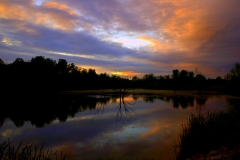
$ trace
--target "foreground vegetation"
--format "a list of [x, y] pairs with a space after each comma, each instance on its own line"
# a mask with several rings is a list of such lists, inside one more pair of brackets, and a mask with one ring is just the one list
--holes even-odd
[[142, 78], [135, 76], [131, 78], [129, 77], [123, 77], [116, 75], [110, 75], [106, 73], [97, 74], [95, 70], [90, 68], [89, 70], [77, 66], [73, 63], [69, 64], [65, 59], [59, 59], [58, 62], [49, 58], [46, 58], [42, 56], [38, 56], [26, 62], [22, 58], [18, 58], [12, 63], [6, 65], [2, 59], [0, 59], [0, 77], [1, 75], [0, 83], [4, 84], [1, 88], [2, 93], [21, 92], [19, 93], [28, 92], [45, 92], [69, 90], [77, 90], [96, 89], [100, 90], [107, 89], [120, 89], [124, 90], [128, 88], [160, 89], [175, 90], [197, 90], [201, 92], [204, 90], [219, 90], [239, 94], [240, 86], [239, 82], [240, 80], [240, 63], [236, 63], [226, 76], [223, 79], [219, 76], [214, 79], [207, 78], [199, 72], [190, 71], [174, 69], [171, 75], [163, 75], [145, 74]]
[[48, 150], [45, 154], [43, 151], [43, 145], [40, 147], [36, 145], [30, 144], [23, 146], [22, 143], [18, 145], [18, 147], [17, 148], [13, 147], [15, 146], [8, 141], [6, 140], [0, 143], [0, 159], [3, 160], [58, 160], [56, 159], [64, 160], [66, 159], [66, 155], [64, 155], [63, 156], [62, 151], [59, 155], [57, 151], [53, 153], [53, 152]]
[[218, 149], [221, 147], [226, 147], [230, 148], [239, 147], [240, 143], [240, 111], [237, 107], [233, 108], [228, 111], [223, 111], [212, 113], [199, 113], [195, 115], [193, 114], [190, 115], [187, 124], [183, 125], [183, 129], [180, 137], [179, 152], [177, 158], [179, 160], [186, 159], [192, 157], [192, 156], [200, 153], [205, 154], [214, 149]]

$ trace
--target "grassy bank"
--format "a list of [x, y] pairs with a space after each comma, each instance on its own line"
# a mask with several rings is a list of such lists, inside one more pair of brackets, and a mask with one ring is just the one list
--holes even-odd
[[40, 147], [36, 145], [30, 144], [22, 145], [22, 143], [20, 144], [16, 147], [8, 141], [4, 140], [6, 141], [1, 142], [0, 145], [0, 159], [3, 160], [64, 160], [66, 159], [66, 155], [63, 155], [61, 151], [61, 153], [49, 151], [49, 149], [47, 152], [43, 152], [43, 145]]
[[223, 111], [212, 113], [204, 113], [192, 114], [190, 115], [187, 123], [183, 127], [182, 134], [181, 132], [180, 139], [179, 150], [178, 154], [177, 159], [180, 160], [192, 157], [192, 156], [200, 153], [205, 154], [211, 150], [218, 149], [221, 147], [227, 147], [229, 148], [240, 147], [240, 112], [239, 108], [235, 107], [227, 111]]

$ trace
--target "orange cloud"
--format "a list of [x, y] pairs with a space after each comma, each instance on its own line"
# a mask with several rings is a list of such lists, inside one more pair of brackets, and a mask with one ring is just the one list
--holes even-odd
[[[134, 38], [138, 37], [142, 41], [149, 42], [137, 48], [132, 47], [130, 53], [136, 52], [134, 54], [130, 54], [119, 60], [130, 64], [131, 62], [145, 64], [141, 69], [143, 73], [159, 72], [157, 70], [164, 70], [164, 74], [173, 68], [191, 70], [198, 68], [203, 74], [215, 72], [215, 68], [211, 68], [210, 64], [213, 66], [217, 64], [219, 66], [235, 61], [236, 53], [239, 49], [237, 45], [238, 39], [238, 20], [239, 18], [237, 0], [229, 2], [221, 1], [205, 1], [199, 0], [195, 1], [185, 0], [149, 0], [146, 4], [146, 0], [137, 0], [127, 1], [126, 3], [110, 2], [63, 1], [51, 0], [46, 1], [40, 5], [35, 5], [33, 0], [19, 1], [0, 1], [0, 19], [5, 20], [10, 19], [9, 23], [13, 26], [17, 26], [15, 30], [36, 33], [38, 29], [36, 26], [40, 25], [46, 27], [63, 30], [67, 30], [73, 33], [73, 29], [83, 30], [88, 34], [101, 41], [105, 37], [117, 37], [122, 34], [131, 33]], [[133, 72], [122, 72], [121, 75], [127, 76], [140, 75], [136, 72], [141, 70], [137, 66]], [[135, 45], [138, 39], [128, 39], [125, 43]], [[102, 67], [101, 71], [109, 73], [114, 72], [107, 67]], [[71, 49], [81, 53], [81, 48], [77, 44], [74, 50], [74, 46]], [[8, 40], [4, 39], [4, 44], [11, 44]], [[99, 71], [100, 66], [94, 66]], [[88, 54], [94, 53], [99, 51], [92, 51]], [[125, 67], [119, 71], [126, 71]], [[115, 45], [109, 45], [112, 49]], [[114, 50], [111, 54], [117, 53]], [[225, 53], [232, 54], [226, 56]], [[77, 14], [81, 13], [81, 17]], [[127, 70], [131, 70], [130, 66]], [[11, 34], [15, 31], [11, 31]]]
[[24, 20], [24, 18], [28, 15], [23, 11], [22, 11], [20, 7], [16, 5], [11, 5], [13, 4], [8, 3], [5, 1], [0, 1], [0, 18], [9, 19], [13, 19]]
[[74, 11], [72, 10], [67, 6], [63, 4], [59, 4], [56, 2], [46, 2], [42, 4], [44, 5], [43, 6], [47, 7], [48, 8], [53, 8], [58, 9], [64, 11], [65, 11], [71, 15], [79, 15]]
[[[45, 25], [49, 27], [61, 29], [65, 30], [68, 29], [72, 29], [76, 26], [76, 22], [74, 18], [78, 16], [76, 12], [72, 10], [65, 5], [59, 4], [55, 2], [47, 2], [45, 3], [41, 6], [34, 6], [34, 4], [30, 4], [29, 2], [24, 3], [21, 5], [17, 5], [14, 3], [7, 1], [1, 1], [0, 4], [0, 18], [16, 20], [21, 20], [29, 23]], [[53, 8], [66, 12], [69, 16], [51, 11], [50, 10], [46, 11], [45, 8]]]
[[[147, 13], [148, 17], [144, 16], [146, 22], [150, 24], [155, 32], [160, 37], [157, 39], [151, 39], [145, 37], [141, 37], [150, 41], [155, 45], [155, 49], [167, 49], [188, 50], [193, 50], [195, 49], [205, 42], [216, 33], [218, 26], [212, 25], [208, 25], [210, 24], [209, 17], [212, 13], [212, 5], [208, 6], [201, 1], [193, 2], [189, 0], [180, 1], [170, 0], [153, 0], [148, 2], [147, 7], [142, 7], [142, 15]], [[160, 39], [162, 36], [163, 40]], [[201, 7], [204, 5], [204, 8]]]
[[163, 43], [162, 45], [159, 39], [158, 40], [156, 39], [151, 38], [147, 36], [140, 36], [139, 39], [149, 42], [151, 44], [152, 44], [153, 49], [155, 50], [159, 50], [168, 49], [169, 47], [169, 46]]
[[184, 9], [178, 9], [173, 12], [177, 15], [184, 15]]
[[215, 75], [217, 71], [217, 70], [214, 69], [205, 65], [194, 63], [185, 63], [179, 62], [179, 63], [172, 65], [173, 70], [174, 69], [184, 70], [193, 71], [196, 75], [195, 71], [196, 72], [197, 70], [198, 74], [209, 75]]

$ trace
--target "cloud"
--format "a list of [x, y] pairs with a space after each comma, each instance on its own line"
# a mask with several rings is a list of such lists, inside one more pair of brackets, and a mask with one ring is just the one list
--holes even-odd
[[[43, 55], [54, 59], [63, 58], [67, 59], [71, 62], [81, 65], [103, 66], [107, 68], [110, 67], [114, 70], [118, 68], [135, 66], [139, 67], [145, 65], [142, 63], [131, 62], [129, 65], [127, 60], [123, 58], [137, 53], [131, 49], [123, 48], [121, 44], [110, 42], [102, 41], [95, 37], [85, 32], [80, 32], [74, 33], [60, 30], [56, 30], [42, 26], [34, 25], [26, 23], [18, 22], [18, 26], [14, 27], [13, 22], [14, 21], [2, 20], [6, 26], [11, 25], [11, 29], [5, 27], [4, 34], [1, 34], [1, 41], [0, 45], [2, 46], [0, 50], [2, 53], [7, 52], [11, 54], [15, 53], [19, 58], [25, 51], [25, 54], [30, 53], [28, 60], [35, 55]], [[6, 33], [11, 32], [8, 30], [14, 30], [14, 34], [9, 38]], [[8, 59], [9, 55], [5, 54], [3, 58]], [[0, 26], [4, 29], [4, 24]], [[28, 32], [28, 30], [32, 30], [34, 32]], [[22, 25], [22, 28], [17, 27]], [[122, 59], [122, 61], [118, 60]]]
[[42, 5], [38, 6], [34, 5], [33, 1], [29, 0], [23, 2], [22, 0], [21, 3], [17, 3], [21, 1], [6, 1], [4, 0], [0, 2], [0, 18], [6, 19], [17, 20], [25, 21], [26, 22], [35, 24], [48, 26], [53, 28], [64, 29], [64, 30], [69, 29], [73, 29], [76, 24], [76, 21], [78, 17], [78, 15], [72, 10], [63, 5], [59, 4], [53, 2], [45, 3]]
[[222, 0], [204, 1], [198, 0], [193, 2], [189, 0], [178, 1], [172, 0], [149, 0], [148, 2], [141, 0], [111, 1], [106, 0], [98, 1], [92, 0], [86, 1], [70, 0], [72, 1], [60, 0], [56, 1], [48, 0], [35, 1], [31, 0], [21, 1], [10, 1], [4, 0], [0, 2], [0, 48], [2, 59], [6, 59], [13, 60], [13, 57], [30, 56], [44, 55], [56, 59], [64, 57], [70, 62], [74, 62], [80, 65], [96, 67], [106, 71], [113, 71], [116, 67], [120, 72], [137, 73], [141, 75], [145, 73], [166, 74], [171, 74], [172, 69], [181, 69], [194, 70], [197, 68], [209, 77], [214, 77], [218, 75], [224, 76], [233, 64], [238, 61], [240, 37], [239, 10], [240, 2], [236, 0], [228, 2]]

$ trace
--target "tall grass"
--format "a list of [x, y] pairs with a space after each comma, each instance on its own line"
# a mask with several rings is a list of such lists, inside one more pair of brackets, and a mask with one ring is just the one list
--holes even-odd
[[0, 143], [0, 159], [3, 160], [56, 160], [61, 159], [59, 160], [64, 160], [66, 159], [66, 155], [63, 155], [62, 152], [59, 154], [58, 155], [57, 151], [53, 153], [53, 152], [48, 150], [45, 154], [43, 151], [43, 145], [40, 147], [36, 145], [30, 144], [23, 145], [21, 142], [15, 149], [15, 146], [8, 141], [10, 140], [6, 140]]
[[223, 111], [212, 113], [209, 112], [207, 113], [190, 114], [187, 124], [183, 125], [182, 133], [180, 135], [180, 139], [179, 150], [177, 158], [179, 160], [185, 159], [191, 157], [196, 154], [201, 153], [207, 153], [213, 149], [218, 149], [223, 146], [228, 147], [233, 147], [240, 144], [240, 113], [236, 110], [231, 110], [227, 111]]

